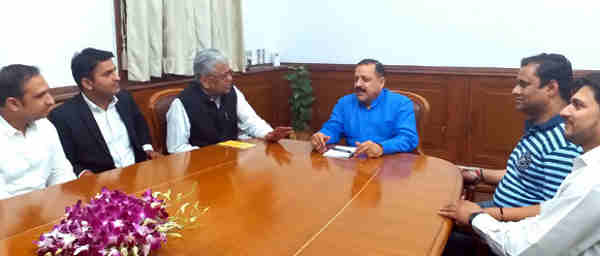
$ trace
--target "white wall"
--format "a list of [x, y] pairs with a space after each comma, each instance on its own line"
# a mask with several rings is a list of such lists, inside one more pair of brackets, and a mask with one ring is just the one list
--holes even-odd
[[0, 19], [2, 39], [0, 41], [0, 66], [17, 63], [38, 66], [51, 87], [70, 86], [75, 84], [70, 71], [70, 60], [74, 53], [88, 47], [92, 47], [111, 51], [116, 54], [116, 47], [113, 0], [62, 0], [58, 1], [38, 0], [20, 0], [18, 1], [3, 1], [0, 10]]
[[[600, 1], [574, 0], [569, 1], [549, 0], [519, 0], [489, 1], [459, 0], [455, 1], [439, 0], [406, 1], [398, 0], [374, 0], [368, 1], [346, 0], [317, 0], [287, 1], [283, 4], [272, 5], [272, 1], [247, 0], [244, 5], [246, 48], [265, 48], [256, 45], [264, 44], [268, 48], [278, 48], [283, 62], [305, 62], [353, 64], [366, 57], [377, 58], [385, 64], [404, 65], [494, 67], [518, 67], [520, 58], [543, 52], [556, 52], [564, 54], [570, 59], [576, 69], [600, 69], [600, 35], [598, 31], [600, 16]], [[255, 17], [272, 17], [269, 23]], [[278, 18], [279, 26], [274, 24]]]
[[278, 47], [282, 44], [282, 21], [286, 18], [284, 14], [281, 10], [288, 10], [288, 1], [259, 0], [242, 0], [243, 22], [243, 27], [246, 50], [269, 49], [272, 51], [279, 51]]
[[[243, 21], [246, 49], [265, 48], [281, 52], [281, 62], [308, 62], [353, 64], [366, 57], [377, 58], [385, 64], [403, 65], [517, 67], [520, 58], [542, 52], [558, 52], [567, 55], [577, 69], [600, 69], [600, 36], [599, 30], [600, 0], [582, 0], [561, 1], [557, 0], [521, 0], [489, 1], [459, 0], [455, 1], [439, 0], [404, 1], [400, 0], [305, 0], [299, 1], [243, 0]], [[80, 1], [74, 0], [49, 1], [43, 0], [22, 0], [18, 1], [4, 1], [0, 10], [0, 23], [2, 27], [2, 38], [0, 42], [0, 66], [19, 63], [38, 66], [52, 87], [75, 85], [70, 70], [70, 59], [75, 52], [87, 47], [95, 47], [116, 52], [113, 0]]]

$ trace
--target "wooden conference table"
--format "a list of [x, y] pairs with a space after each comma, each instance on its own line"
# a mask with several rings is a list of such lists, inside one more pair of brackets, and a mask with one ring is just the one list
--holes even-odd
[[420, 255], [439, 255], [444, 247], [453, 223], [435, 214], [440, 207], [459, 198], [463, 182], [455, 165], [437, 158], [412, 154], [395, 154], [376, 159], [331, 159], [312, 152], [309, 142], [284, 140], [276, 144], [268, 144], [252, 139], [256, 146], [245, 150], [219, 146], [211, 146], [190, 152], [177, 154], [92, 176], [86, 176], [71, 182], [0, 201], [0, 255], [33, 255], [36, 247], [33, 243], [42, 233], [50, 230], [64, 214], [64, 208], [82, 200], [86, 202], [104, 186], [137, 195], [149, 188], [155, 191], [189, 192], [194, 183], [199, 184], [192, 200], [210, 208], [200, 219], [201, 227], [182, 231], [183, 238], [171, 238], [155, 255]]

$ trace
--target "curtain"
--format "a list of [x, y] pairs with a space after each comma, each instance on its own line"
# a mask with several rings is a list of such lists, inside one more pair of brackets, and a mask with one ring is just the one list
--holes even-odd
[[162, 76], [163, 50], [162, 28], [163, 8], [162, 0], [126, 0], [121, 6], [125, 8], [126, 30], [125, 40], [126, 44], [124, 48], [126, 52], [126, 65], [128, 73], [128, 79], [134, 81], [149, 81], [151, 76], [158, 77]]
[[197, 51], [207, 48], [216, 48], [223, 52], [229, 59], [232, 70], [237, 71], [243, 70], [245, 65], [244, 56], [243, 36], [241, 10], [241, 0], [122, 0], [126, 9], [126, 48], [126, 67], [130, 81], [148, 81], [152, 77], [160, 77], [162, 73], [193, 76], [193, 59]]
[[221, 50], [225, 55], [229, 57], [231, 69], [235, 71], [240, 71], [244, 69], [245, 63], [245, 56], [243, 42], [243, 33], [241, 7], [241, 0], [224, 1], [220, 0], [211, 0], [212, 8], [211, 12], [212, 28], [211, 47]]

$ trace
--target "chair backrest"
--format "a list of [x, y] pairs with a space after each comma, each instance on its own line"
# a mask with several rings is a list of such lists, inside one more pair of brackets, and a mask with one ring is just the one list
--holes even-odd
[[152, 128], [152, 135], [154, 143], [155, 151], [167, 154], [166, 141], [166, 114], [169, 108], [171, 103], [183, 89], [181, 88], [176, 88], [172, 89], [168, 89], [162, 90], [152, 94], [149, 100], [148, 107], [150, 109], [151, 115], [150, 121]]
[[417, 130], [419, 138], [419, 143], [415, 152], [416, 153], [423, 154], [422, 143], [424, 137], [425, 139], [425, 128], [428, 126], [430, 118], [429, 115], [430, 109], [430, 105], [428, 101], [422, 96], [412, 92], [400, 90], [390, 90], [403, 95], [407, 97], [413, 101]]

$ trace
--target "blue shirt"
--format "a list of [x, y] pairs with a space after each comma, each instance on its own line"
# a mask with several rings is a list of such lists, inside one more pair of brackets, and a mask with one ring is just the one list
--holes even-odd
[[582, 148], [568, 141], [564, 136], [564, 120], [558, 115], [543, 124], [535, 125], [530, 122], [526, 122], [525, 133], [512, 152], [507, 162], [506, 173], [501, 180], [494, 194], [493, 199], [495, 205], [501, 207], [520, 207], [534, 205], [550, 199], [554, 196], [561, 183], [571, 171], [573, 159], [582, 153]]
[[339, 100], [335, 106], [330, 118], [323, 126], [320, 132], [331, 137], [326, 143], [331, 144], [337, 143], [341, 138], [345, 137], [348, 144], [354, 147], [356, 142], [360, 143], [370, 140], [382, 146], [384, 155], [399, 152], [410, 152], [414, 150], [418, 144], [418, 135], [416, 129], [416, 124], [413, 103], [410, 99], [402, 95], [391, 92], [384, 88], [368, 108], [360, 102], [355, 94], [346, 95]]

